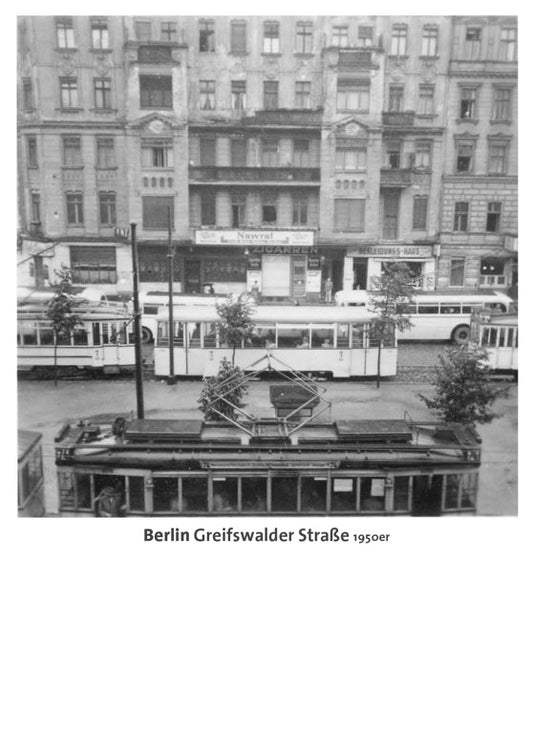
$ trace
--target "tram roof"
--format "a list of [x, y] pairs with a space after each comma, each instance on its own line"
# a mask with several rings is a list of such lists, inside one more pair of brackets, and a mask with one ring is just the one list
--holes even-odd
[[[84, 321], [118, 321], [123, 322], [131, 319], [132, 317], [123, 307], [119, 307], [107, 304], [91, 303], [82, 305], [75, 304], [72, 310]], [[48, 308], [48, 304], [35, 304], [30, 304], [19, 305], [17, 309], [17, 318], [31, 320], [49, 320]]]
[[[293, 323], [297, 325], [302, 324], [325, 324], [359, 322], [367, 322], [377, 318], [375, 314], [363, 308], [328, 306], [309, 306], [256, 306], [251, 313], [252, 320], [258, 323]], [[220, 318], [215, 308], [211, 306], [188, 308], [174, 306], [173, 311], [174, 320], [183, 322], [218, 321]], [[159, 312], [156, 319], [164, 321], [168, 320], [168, 307]]]

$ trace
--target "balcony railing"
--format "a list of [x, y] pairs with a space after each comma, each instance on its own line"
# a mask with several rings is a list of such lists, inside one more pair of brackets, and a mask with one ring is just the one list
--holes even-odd
[[372, 63], [372, 51], [363, 49], [357, 50], [341, 50], [339, 52], [339, 57], [338, 68], [343, 71], [360, 68], [369, 68]]
[[199, 181], [260, 183], [267, 182], [280, 182], [284, 183], [305, 182], [320, 182], [320, 168], [271, 167], [224, 167], [211, 166], [207, 167], [189, 167], [189, 178], [191, 182]]
[[276, 110], [257, 110], [254, 116], [241, 118], [244, 125], [288, 125], [319, 126], [322, 124], [323, 113], [322, 109], [317, 110], [305, 109], [280, 109]]
[[412, 174], [411, 169], [407, 168], [394, 169], [392, 168], [381, 168], [381, 174], [380, 183], [381, 187], [409, 187], [412, 183]]
[[404, 112], [382, 112], [382, 123], [386, 126], [401, 126], [399, 127], [413, 126], [415, 119], [415, 111], [406, 111]]

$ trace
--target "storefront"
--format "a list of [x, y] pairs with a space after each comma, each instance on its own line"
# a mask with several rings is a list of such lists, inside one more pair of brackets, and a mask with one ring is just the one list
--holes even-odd
[[426, 290], [434, 290], [436, 277], [436, 251], [434, 245], [366, 245], [347, 249], [344, 270], [343, 290], [348, 291], [356, 289], [370, 289], [373, 279], [380, 278], [385, 264], [402, 262], [410, 269], [415, 287]]

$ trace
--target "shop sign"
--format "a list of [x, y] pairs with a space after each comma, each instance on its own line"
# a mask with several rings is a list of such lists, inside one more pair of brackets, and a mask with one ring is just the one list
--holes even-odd
[[316, 247], [298, 246], [262, 246], [258, 247], [252, 247], [249, 249], [251, 253], [256, 254], [281, 255], [317, 255], [318, 252]]
[[200, 245], [227, 245], [250, 246], [312, 246], [314, 238], [314, 231], [256, 230], [195, 230], [195, 244]]
[[348, 256], [376, 257], [399, 258], [411, 258], [415, 259], [424, 258], [433, 258], [433, 246], [416, 246], [408, 245], [386, 246], [374, 245], [372, 246], [363, 246], [357, 249], [349, 250]]

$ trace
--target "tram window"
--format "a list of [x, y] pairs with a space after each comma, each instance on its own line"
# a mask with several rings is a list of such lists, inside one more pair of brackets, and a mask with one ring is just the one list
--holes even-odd
[[267, 492], [267, 477], [243, 477], [241, 481], [242, 512], [260, 512], [266, 510]]
[[334, 328], [318, 328], [312, 327], [311, 332], [311, 348], [317, 348], [330, 349], [334, 347]]
[[146, 315], [150, 315], [155, 316], [158, 314], [159, 308], [158, 306], [150, 305], [144, 305], [143, 308], [143, 314]]
[[461, 306], [459, 305], [445, 304], [441, 304], [440, 309], [440, 313], [443, 314], [459, 314], [461, 311]]
[[207, 511], [207, 476], [185, 477], [182, 479], [183, 511]]
[[207, 348], [216, 348], [216, 338], [217, 328], [215, 322], [206, 322], [201, 326], [203, 327], [204, 347]]
[[238, 478], [219, 478], [213, 477], [213, 512], [234, 512], [238, 511]]
[[418, 313], [423, 315], [424, 314], [438, 314], [439, 312], [439, 306], [438, 304], [432, 305], [427, 305], [429, 304], [423, 305], [419, 304], [418, 307]]
[[349, 348], [349, 324], [337, 324], [337, 347], [340, 349]]
[[473, 307], [472, 309], [472, 305], [463, 304], [462, 307], [462, 313], [472, 313]]
[[93, 337], [93, 345], [98, 347], [101, 343], [100, 331], [100, 327], [99, 323], [93, 323], [92, 327]]
[[275, 329], [267, 325], [261, 325], [255, 327], [249, 341], [245, 341], [245, 347], [258, 348], [263, 348], [267, 346], [268, 343], [271, 347], [275, 346], [276, 340], [276, 336]]
[[157, 337], [158, 344], [168, 344], [168, 322], [164, 321], [158, 322]]
[[[73, 341], [74, 345], [88, 345], [88, 335], [85, 329], [80, 327], [73, 330]], [[41, 334], [41, 344], [43, 344], [42, 339], [42, 331]]]
[[286, 328], [281, 325], [278, 325], [278, 348], [286, 348], [309, 349], [309, 328]]
[[364, 325], [360, 325], [352, 324], [352, 348], [362, 348], [364, 345]]
[[144, 477], [134, 476], [129, 476], [128, 479], [129, 505], [129, 511], [145, 511], [144, 481]]
[[67, 472], [58, 472], [58, 484], [60, 508], [74, 507], [75, 499], [75, 477], [73, 473]]
[[90, 475], [86, 474], [81, 474], [77, 476], [77, 492], [78, 508], [83, 509], [92, 509], [90, 481]]
[[[181, 322], [174, 322], [174, 346], [183, 347], [184, 343], [184, 324]], [[166, 335], [168, 339], [168, 324], [167, 327], [167, 333]]]
[[463, 476], [462, 481], [461, 504], [461, 509], [471, 509], [475, 508], [477, 489], [477, 482], [478, 478], [477, 473], [469, 473], [464, 475]]
[[105, 322], [104, 321], [101, 325], [102, 341], [103, 344], [108, 344], [109, 342], [109, 325]]
[[179, 502], [178, 479], [175, 477], [155, 477], [153, 480], [153, 512], [164, 512], [166, 511], [179, 512]]
[[356, 503], [356, 479], [352, 478], [332, 478], [331, 511], [355, 511]]
[[408, 511], [409, 507], [409, 476], [399, 476], [394, 478], [393, 505], [394, 511]]
[[360, 491], [360, 510], [371, 512], [384, 511], [385, 507], [385, 478], [381, 477], [370, 478], [368, 477], [362, 477]]
[[444, 501], [444, 509], [448, 510], [451, 509], [457, 509], [459, 505], [460, 476], [456, 474], [446, 475], [446, 483]]
[[492, 346], [496, 346], [497, 338], [497, 331], [498, 331], [496, 327], [490, 327], [489, 341], [489, 345]]
[[506, 333], [506, 329], [502, 326], [499, 330], [499, 339], [498, 346], [501, 347], [505, 347], [505, 342], [506, 336], [505, 338]]
[[298, 481], [297, 477], [272, 477], [272, 512], [292, 512], [297, 510], [297, 493]]
[[22, 343], [24, 345], [37, 345], [37, 323], [32, 321], [21, 321]]
[[201, 338], [200, 323], [188, 323], [188, 344], [190, 348], [201, 348]]
[[324, 512], [326, 508], [327, 480], [325, 477], [301, 477], [301, 508], [302, 512]]
[[93, 476], [94, 482], [95, 506], [99, 516], [118, 516], [123, 512], [125, 504], [125, 477], [116, 475], [100, 475], [96, 474]]
[[514, 334], [515, 330], [511, 327], [507, 329], [507, 347], [512, 347], [513, 345]]
[[54, 335], [53, 328], [43, 323], [41, 323], [39, 327], [39, 337], [41, 346], [53, 346], [54, 342]]
[[443, 479], [444, 475], [418, 475], [413, 477], [412, 504], [412, 511], [415, 516], [435, 516], [440, 514], [441, 510], [441, 506]]
[[481, 345], [484, 346], [488, 345], [489, 341], [489, 332], [490, 332], [489, 328], [485, 327], [484, 329], [483, 327], [482, 334]]
[[42, 455], [41, 448], [40, 446], [31, 453], [22, 469], [22, 488], [24, 499], [28, 498], [31, 493], [37, 486], [43, 477], [42, 464]]

